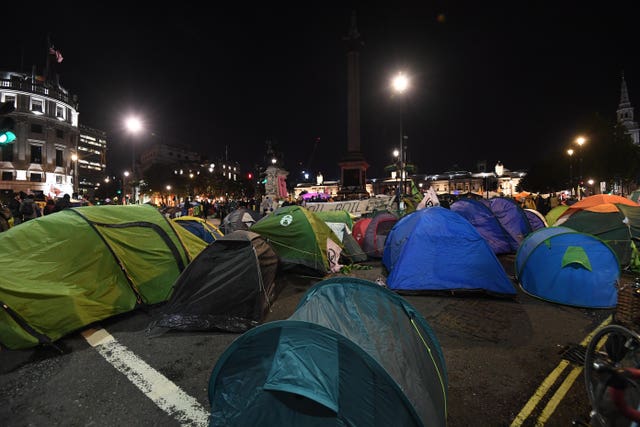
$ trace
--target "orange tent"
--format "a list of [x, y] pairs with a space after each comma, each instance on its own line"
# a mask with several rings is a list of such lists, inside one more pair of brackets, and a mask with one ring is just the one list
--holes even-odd
[[602, 194], [598, 194], [596, 195], [588, 196], [570, 206], [570, 208], [583, 209], [587, 209], [599, 205], [607, 203], [610, 204], [619, 203], [628, 205], [633, 206], [639, 206], [637, 203], [628, 198], [616, 195]]
[[615, 204], [622, 204], [632, 206], [640, 206], [639, 204], [627, 198], [618, 195], [600, 194], [586, 197], [580, 201], [573, 204], [564, 212], [560, 216], [554, 225], [560, 225], [570, 217], [574, 213], [583, 210], [602, 213], [615, 212], [619, 211]]

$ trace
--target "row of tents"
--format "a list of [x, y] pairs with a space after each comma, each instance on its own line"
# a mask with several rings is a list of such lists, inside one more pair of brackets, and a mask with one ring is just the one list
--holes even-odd
[[[219, 229], [196, 217], [168, 219], [151, 206], [106, 206], [73, 208], [31, 221], [0, 235], [1, 267], [0, 286], [0, 344], [15, 349], [51, 344], [64, 335], [96, 321], [146, 305], [159, 305], [148, 332], [156, 335], [171, 329], [228, 331], [241, 334], [216, 363], [209, 382], [212, 425], [278, 425], [330, 423], [336, 425], [400, 424], [405, 425], [446, 425], [447, 370], [438, 341], [425, 320], [399, 295], [437, 292], [451, 294], [478, 292], [500, 297], [515, 297], [516, 289], [497, 256], [515, 252], [515, 278], [525, 292], [544, 300], [582, 307], [610, 308], [615, 305], [622, 257], [628, 249], [631, 261], [639, 206], [609, 199], [590, 206], [572, 205], [549, 226], [548, 218], [526, 210], [505, 198], [486, 201], [458, 200], [448, 209], [437, 206], [418, 210], [400, 218], [388, 211], [355, 221], [345, 212], [315, 214], [300, 206], [282, 207], [262, 219], [243, 209], [229, 215]], [[324, 279], [306, 293], [289, 320], [261, 323], [279, 293], [276, 277], [281, 269], [304, 269], [325, 277], [345, 262], [356, 262], [379, 257], [388, 272], [386, 288], [374, 283], [349, 277]], [[599, 232], [592, 222], [608, 214], [611, 229], [627, 229], [625, 237]], [[594, 230], [594, 234], [580, 230], [578, 218]]]
[[[552, 210], [546, 218], [505, 198], [486, 200], [460, 199], [449, 208], [435, 207], [422, 209], [400, 218], [386, 210], [356, 221], [345, 211], [313, 213], [301, 206], [283, 206], [264, 218], [242, 207], [226, 216], [219, 229], [198, 217], [165, 218], [152, 206], [127, 207], [109, 206], [75, 208], [14, 227], [0, 238], [0, 249], [5, 255], [0, 261], [3, 275], [0, 279], [0, 301], [5, 309], [0, 312], [0, 343], [12, 349], [53, 342], [65, 334], [96, 321], [146, 305], [163, 304], [174, 298], [157, 329], [190, 328], [234, 330], [255, 326], [278, 293], [274, 283], [278, 270], [303, 269], [321, 277], [340, 270], [341, 265], [380, 258], [388, 273], [387, 284], [393, 291], [410, 293], [479, 291], [494, 295], [513, 297], [517, 292], [496, 256], [516, 252], [516, 278], [525, 291], [546, 300], [579, 306], [608, 307], [615, 305], [615, 284], [621, 269], [630, 268], [637, 259], [634, 242], [640, 237], [640, 206], [625, 198], [594, 196], [568, 207], [554, 219]], [[580, 266], [583, 270], [573, 271], [571, 283], [580, 282], [583, 288], [602, 281], [602, 272], [609, 271], [607, 298], [572, 298], [561, 285], [552, 285], [562, 296], [539, 290], [566, 269]], [[189, 286], [200, 297], [209, 291], [208, 303], [190, 310], [203, 311], [195, 314], [187, 311]], [[230, 307], [241, 297], [255, 306], [234, 314], [217, 312]], [[562, 251], [540, 251], [540, 247], [561, 241], [559, 235], [573, 243]], [[604, 245], [614, 251], [614, 257], [592, 255]], [[550, 220], [562, 226], [562, 233], [545, 231]], [[594, 268], [606, 259], [609, 267]], [[252, 300], [242, 292], [253, 294]]]
[[[0, 341], [3, 346], [16, 349], [51, 343], [69, 332], [102, 319], [146, 305], [162, 304], [148, 330], [157, 334], [169, 329], [220, 330], [242, 333], [218, 360], [210, 378], [211, 425], [414, 425], [446, 425], [447, 375], [445, 361], [438, 340], [424, 318], [404, 299], [378, 284], [360, 279], [335, 277], [322, 281], [308, 291], [289, 320], [259, 324], [278, 293], [275, 278], [282, 265], [298, 266], [326, 273], [331, 267], [330, 242], [341, 250], [340, 231], [349, 236], [349, 218], [336, 214], [326, 223], [301, 207], [289, 207], [253, 223], [250, 230], [236, 230], [225, 233], [197, 218], [168, 219], [150, 206], [107, 206], [69, 209], [16, 227], [0, 237], [0, 249], [7, 255], [0, 260], [3, 274], [0, 278]], [[324, 254], [316, 249], [326, 237]], [[330, 224], [345, 224], [336, 233]], [[291, 246], [291, 236], [296, 236], [295, 248]]]

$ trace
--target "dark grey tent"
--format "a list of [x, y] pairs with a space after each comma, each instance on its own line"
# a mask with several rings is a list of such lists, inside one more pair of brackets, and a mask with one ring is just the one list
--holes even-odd
[[237, 230], [247, 230], [262, 217], [260, 213], [243, 207], [239, 207], [231, 212], [223, 218], [220, 228], [223, 233], [227, 234]]
[[447, 376], [445, 362], [438, 340], [424, 318], [402, 297], [375, 283], [351, 277], [334, 277], [318, 283], [303, 296], [295, 312], [287, 320], [267, 322], [248, 331], [234, 341], [217, 361], [209, 381], [210, 426], [404, 426], [446, 426]]
[[220, 330], [234, 332], [244, 332], [260, 323], [276, 296], [275, 279], [278, 263], [277, 256], [269, 244], [257, 234], [247, 231], [238, 230], [224, 236], [212, 243], [193, 260], [174, 283], [173, 292], [169, 300], [149, 326], [149, 332], [154, 336], [169, 329], [190, 330]]

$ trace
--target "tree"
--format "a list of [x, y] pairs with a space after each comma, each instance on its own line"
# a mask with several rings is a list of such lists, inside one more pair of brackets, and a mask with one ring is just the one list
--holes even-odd
[[[528, 191], [545, 193], [561, 191], [570, 188], [569, 179], [571, 166], [569, 162], [573, 161], [572, 173], [574, 181], [581, 178], [585, 181], [592, 178], [595, 182], [607, 182], [610, 189], [614, 182], [628, 186], [637, 181], [640, 174], [640, 147], [635, 145], [623, 126], [605, 119], [596, 113], [584, 124], [577, 127], [584, 130], [584, 135], [587, 141], [583, 146], [579, 147], [572, 141], [555, 152], [535, 160], [520, 184], [519, 189]], [[568, 147], [574, 148], [575, 153], [572, 159], [565, 153]]]

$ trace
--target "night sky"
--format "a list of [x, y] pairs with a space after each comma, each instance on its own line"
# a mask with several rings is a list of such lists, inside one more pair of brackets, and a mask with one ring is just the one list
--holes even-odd
[[[364, 44], [360, 54], [361, 102], [361, 148], [370, 166], [368, 177], [382, 177], [399, 139], [400, 104], [390, 91], [390, 77], [402, 69], [413, 78], [401, 112], [410, 161], [416, 164], [420, 173], [436, 173], [454, 169], [476, 170], [476, 161], [487, 160], [490, 166], [501, 160], [507, 169], [526, 169], [537, 155], [562, 157], [585, 121], [597, 113], [614, 121], [620, 95], [620, 74], [624, 71], [632, 104], [640, 117], [640, 77], [638, 24], [632, 2], [598, 2], [598, 6], [585, 6], [584, 2], [511, 2], [489, 8], [486, 2], [433, 1], [389, 3], [386, 7], [348, 5], [337, 7], [306, 5], [300, 7], [264, 6], [221, 7], [215, 2], [205, 8], [180, 1], [164, 7], [157, 2], [146, 8], [125, 3], [58, 5], [24, 7], [3, 4], [3, 39], [0, 45], [0, 69], [30, 71], [33, 64], [43, 69], [47, 34], [65, 59], [57, 67], [62, 86], [79, 97], [80, 123], [108, 132], [110, 168], [127, 168], [131, 151], [122, 123], [128, 113], [136, 113], [144, 120], [146, 132], [135, 139], [139, 149], [155, 142], [183, 145], [214, 159], [228, 155], [247, 170], [264, 160], [266, 140], [272, 141], [282, 153], [293, 182], [308, 165], [313, 175], [320, 170], [328, 180], [339, 178], [338, 162], [346, 150], [347, 59], [345, 41], [353, 9]], [[314, 153], [315, 139], [321, 140]]]

